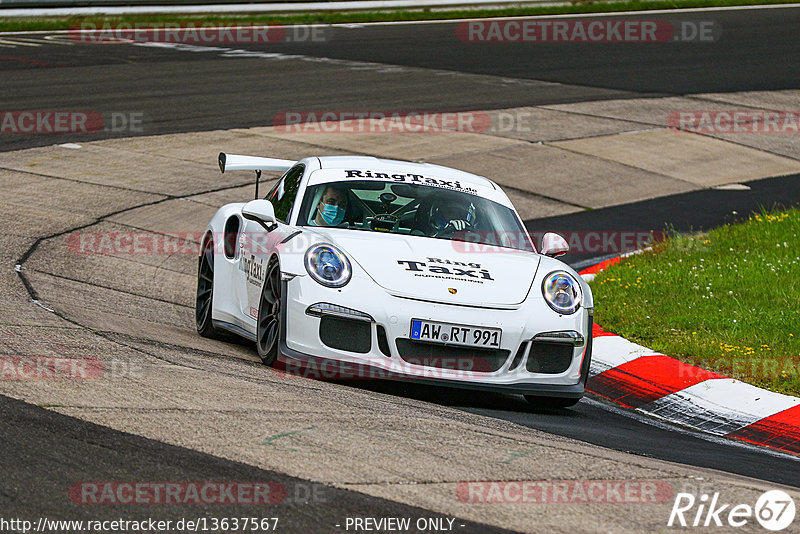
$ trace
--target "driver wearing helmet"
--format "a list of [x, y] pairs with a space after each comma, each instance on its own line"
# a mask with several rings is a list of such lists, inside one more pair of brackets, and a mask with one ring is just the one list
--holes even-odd
[[472, 202], [465, 202], [464, 199], [449, 199], [444, 201], [434, 203], [430, 209], [429, 223], [435, 235], [447, 231], [458, 232], [475, 225], [476, 208]]

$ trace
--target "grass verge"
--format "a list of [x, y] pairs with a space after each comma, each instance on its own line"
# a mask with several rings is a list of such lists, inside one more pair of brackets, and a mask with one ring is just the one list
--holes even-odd
[[595, 319], [603, 328], [669, 356], [774, 391], [800, 397], [800, 208], [779, 212], [762, 212], [743, 223], [723, 226], [701, 235], [674, 237], [656, 244], [652, 251], [632, 256], [598, 274], [592, 284], [596, 307]]
[[765, 0], [757, 2], [750, 0], [694, 0], [666, 1], [662, 0], [611, 2], [600, 2], [576, 0], [572, 4], [566, 5], [494, 9], [450, 10], [399, 10], [395, 11], [311, 13], [285, 15], [263, 14], [239, 14], [233, 13], [221, 15], [163, 14], [85, 17], [31, 17], [27, 18], [3, 17], [0, 10], [0, 31], [22, 31], [65, 30], [81, 22], [90, 21], [95, 23], [152, 22], [236, 23], [269, 24], [320, 24], [459, 19], [465, 18], [515, 17], [537, 15], [606, 13], [611, 12], [690, 8], [788, 4], [797, 0]]

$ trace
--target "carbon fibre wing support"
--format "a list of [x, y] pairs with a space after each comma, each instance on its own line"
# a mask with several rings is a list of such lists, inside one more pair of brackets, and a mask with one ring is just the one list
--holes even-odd
[[220, 152], [218, 159], [219, 166], [222, 174], [229, 170], [277, 171], [285, 171], [291, 168], [297, 162], [289, 160], [239, 155], [227, 154]]

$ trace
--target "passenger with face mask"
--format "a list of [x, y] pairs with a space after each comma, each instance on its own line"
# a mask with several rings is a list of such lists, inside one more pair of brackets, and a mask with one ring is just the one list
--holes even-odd
[[332, 186], [327, 186], [322, 195], [316, 209], [316, 214], [313, 220], [313, 224], [320, 226], [338, 226], [344, 219], [347, 207], [347, 195], [345, 191]]

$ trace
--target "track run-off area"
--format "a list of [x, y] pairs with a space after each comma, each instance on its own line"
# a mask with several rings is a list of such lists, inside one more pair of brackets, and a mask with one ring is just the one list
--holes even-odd
[[[709, 41], [633, 43], [534, 43], [472, 42], [459, 38], [458, 22], [325, 26], [321, 40], [272, 43], [192, 44], [139, 42], [95, 43], [61, 33], [0, 34], [1, 111], [78, 112], [103, 118], [103, 126], [87, 133], [7, 132], [0, 133], [0, 220], [5, 228], [2, 251], [1, 357], [72, 359], [86, 365], [70, 379], [0, 379], [1, 516], [32, 519], [179, 518], [250, 516], [279, 519], [277, 532], [354, 531], [353, 517], [412, 517], [413, 530], [564, 532], [658, 532], [676, 530], [667, 525], [677, 492], [719, 497], [721, 503], [754, 505], [764, 491], [783, 488], [799, 503], [800, 462], [794, 457], [709, 436], [615, 407], [591, 395], [570, 410], [535, 410], [520, 397], [462, 392], [411, 384], [301, 379], [262, 365], [250, 344], [205, 340], [194, 327], [197, 237], [219, 205], [253, 198], [253, 179], [249, 173], [218, 173], [217, 152], [297, 159], [311, 155], [359, 154], [437, 163], [489, 176], [505, 188], [531, 231], [575, 232], [582, 248], [564, 258], [575, 266], [618, 253], [624, 239], [671, 227], [684, 231], [708, 228], [746, 216], [759, 206], [800, 201], [800, 144], [796, 131], [679, 131], [681, 112], [712, 118], [736, 111], [760, 118], [771, 112], [796, 111], [800, 96], [799, 7], [634, 14], [625, 17], [716, 28]], [[104, 505], [92, 503], [105, 486], [170, 482], [187, 485], [206, 481], [271, 484], [273, 500], [250, 502], [136, 504], [114, 497]], [[285, 118], [327, 112], [346, 119], [346, 112], [461, 113], [476, 127], [444, 127], [425, 132], [389, 131], [373, 119], [362, 129], [284, 124]], [[94, 235], [188, 236], [179, 249], [142, 245], [142, 253], [121, 254], [81, 245]], [[526, 480], [549, 496], [531, 503], [513, 493]], [[581, 499], [580, 493], [599, 480], [603, 497]], [[741, 531], [762, 531], [753, 517]], [[507, 493], [490, 503], [490, 490]], [[262, 191], [277, 177], [266, 173]]]

